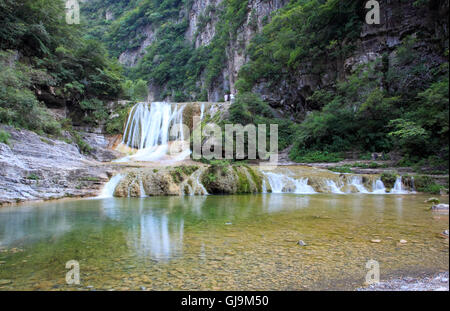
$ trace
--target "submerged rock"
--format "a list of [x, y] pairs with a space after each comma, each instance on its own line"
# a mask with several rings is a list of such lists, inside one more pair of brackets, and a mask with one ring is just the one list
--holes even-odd
[[438, 205], [433, 205], [432, 208], [432, 210], [447, 210], [448, 212], [449, 208], [449, 204], [436, 204]]
[[300, 240], [296, 243], [300, 246], [307, 246], [307, 244], [302, 240]]
[[440, 200], [438, 198], [432, 197], [428, 199], [423, 202], [426, 203], [439, 204], [440, 202]]

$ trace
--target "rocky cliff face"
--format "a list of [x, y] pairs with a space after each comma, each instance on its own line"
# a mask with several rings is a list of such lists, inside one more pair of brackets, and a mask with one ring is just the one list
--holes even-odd
[[[225, 90], [236, 94], [235, 84], [239, 70], [248, 60], [245, 51], [248, 45], [255, 34], [261, 30], [264, 24], [270, 21], [272, 13], [281, 8], [290, 1], [287, 0], [249, 0], [247, 14], [245, 21], [238, 29], [236, 39], [230, 41], [226, 48], [227, 61], [219, 77], [212, 88], [208, 89], [208, 101], [217, 101], [222, 100]], [[220, 12], [224, 9], [223, 0], [194, 0], [190, 9], [187, 12], [181, 11], [176, 22], [181, 22], [185, 16], [188, 18], [188, 27], [185, 34], [185, 38], [197, 48], [209, 45], [216, 34], [216, 26], [220, 17]], [[127, 50], [120, 55], [119, 60], [123, 65], [131, 67], [135, 66], [140, 58], [144, 55], [146, 48], [153, 42], [156, 31], [152, 25], [145, 25], [140, 32], [141, 40], [139, 46]], [[159, 97], [160, 87], [156, 85], [149, 85], [149, 99], [153, 100]], [[205, 85], [204, 79], [201, 79], [200, 84]], [[137, 38], [130, 38], [131, 41]]]
[[[0, 143], [0, 205], [7, 203], [14, 203], [29, 200], [42, 200], [57, 199], [67, 197], [77, 197], [94, 196], [98, 194], [103, 185], [116, 170], [106, 165], [99, 165], [99, 161], [81, 154], [76, 146], [63, 141], [40, 136], [33, 132], [25, 130], [19, 130], [6, 126], [1, 126], [0, 130], [4, 130], [10, 134], [9, 144]], [[111, 152], [105, 145], [101, 135], [86, 134], [95, 151], [94, 157], [100, 159]]]
[[358, 65], [365, 64], [387, 54], [390, 61], [396, 56], [396, 49], [409, 36], [415, 37], [417, 42], [414, 48], [418, 53], [421, 59], [426, 59], [428, 64], [435, 67], [446, 61], [443, 57], [442, 52], [448, 45], [448, 41], [444, 42], [441, 38], [448, 38], [448, 14], [449, 6], [448, 1], [429, 1], [428, 5], [414, 5], [415, 1], [380, 0], [380, 25], [370, 25], [363, 23], [359, 38], [354, 44], [355, 48], [350, 57], [325, 64], [328, 69], [318, 74], [311, 74], [307, 69], [310, 64], [303, 64], [295, 74], [280, 81], [277, 88], [269, 88], [265, 81], [261, 81], [254, 87], [253, 91], [259, 94], [274, 107], [290, 114], [294, 113], [305, 115], [310, 109], [306, 100], [315, 90], [333, 87], [337, 80], [347, 77], [356, 69]]
[[[258, 93], [274, 107], [286, 112], [305, 112], [309, 110], [306, 100], [314, 91], [320, 88], [332, 87], [337, 79], [347, 76], [359, 64], [366, 63], [386, 53], [392, 58], [396, 48], [407, 36], [412, 35], [418, 38], [418, 48], [422, 54], [436, 59], [436, 63], [441, 62], [440, 57], [436, 52], [436, 45], [442, 46], [443, 42], [437, 42], [436, 38], [448, 37], [448, 1], [429, 1], [428, 5], [416, 6], [414, 1], [404, 1], [380, 0], [381, 16], [381, 25], [363, 25], [359, 39], [354, 43], [356, 48], [350, 57], [326, 64], [327, 70], [319, 74], [310, 74], [307, 69], [310, 64], [305, 64], [293, 75], [280, 81], [277, 88], [269, 88], [264, 81], [260, 81], [253, 90]], [[245, 50], [256, 33], [260, 32], [265, 24], [270, 21], [274, 12], [288, 4], [289, 0], [249, 0], [247, 13], [244, 23], [238, 28], [237, 36], [226, 45], [226, 62], [222, 71], [212, 87], [208, 89], [208, 101], [221, 101], [225, 92], [236, 93], [235, 85], [240, 68], [249, 60]], [[179, 22], [188, 17], [188, 27], [185, 34], [186, 39], [196, 48], [209, 45], [216, 34], [216, 27], [219, 21], [220, 13], [224, 8], [224, 0], [194, 0], [192, 5], [188, 11], [179, 12]], [[145, 48], [151, 44], [156, 30], [146, 25], [141, 31], [142, 39], [139, 47], [124, 52], [120, 57], [120, 61], [127, 66], [134, 66], [145, 52]], [[156, 85], [150, 85], [150, 100], [158, 97], [161, 88]], [[202, 77], [198, 84], [205, 85], [205, 79]]]

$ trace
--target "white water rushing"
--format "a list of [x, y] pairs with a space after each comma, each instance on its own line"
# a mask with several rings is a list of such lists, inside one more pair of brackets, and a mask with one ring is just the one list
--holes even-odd
[[396, 181], [393, 188], [392, 189], [390, 193], [397, 194], [405, 194], [409, 192], [403, 188], [402, 177], [400, 176], [396, 178]]
[[114, 192], [117, 186], [121, 180], [124, 176], [122, 174], [118, 174], [113, 177], [107, 182], [102, 190], [101, 194], [97, 197], [100, 198], [111, 198], [114, 196]]
[[[305, 177], [291, 177], [292, 173], [288, 171], [283, 173], [267, 172], [262, 171], [262, 172], [266, 178], [262, 181], [262, 192], [265, 193], [271, 192], [266, 189], [270, 186], [272, 193], [285, 193], [306, 194], [325, 193], [342, 194], [355, 192], [365, 194], [402, 194], [415, 193], [413, 192], [407, 191], [402, 183], [401, 177], [398, 177], [394, 187], [388, 193], [381, 179], [374, 180], [372, 186], [364, 185], [362, 176], [353, 176], [347, 179], [342, 179], [338, 181], [331, 178], [319, 177], [319, 181], [316, 180], [315, 184], [321, 188], [319, 189], [314, 189], [309, 183], [308, 185], [309, 178]], [[322, 187], [318, 185], [322, 183]], [[347, 187], [351, 185], [351, 189]]]
[[362, 177], [358, 176], [354, 176], [351, 180], [351, 182], [350, 184], [355, 187], [358, 191], [360, 193], [369, 193], [369, 192], [364, 186], [362, 181]]
[[282, 174], [278, 174], [270, 172], [263, 172], [267, 178], [271, 187], [273, 193], [284, 193], [289, 192], [299, 194], [312, 194], [317, 193], [312, 187], [308, 185], [308, 178], [295, 179], [291, 177]]
[[340, 190], [340, 189], [337, 185], [334, 180], [328, 179], [330, 180], [326, 180], [326, 183], [329, 188], [331, 193], [343, 194], [344, 192]]
[[386, 193], [386, 189], [381, 179], [379, 179], [373, 182], [373, 184], [372, 189], [373, 187], [372, 193], [377, 194], [384, 194]]
[[[137, 149], [136, 153], [121, 159], [117, 162], [136, 161], [158, 161], [169, 153], [169, 142], [177, 141], [179, 142], [184, 141], [183, 122], [183, 112], [185, 105], [172, 104], [164, 102], [156, 102], [150, 103], [142, 102], [134, 105], [129, 114], [123, 137], [122, 144], [130, 148]], [[189, 156], [190, 150], [183, 145], [181, 150], [177, 150], [175, 156], [176, 161], [182, 160]]]

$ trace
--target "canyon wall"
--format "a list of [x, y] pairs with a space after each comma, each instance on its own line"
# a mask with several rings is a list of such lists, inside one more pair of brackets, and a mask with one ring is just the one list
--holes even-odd
[[[293, 74], [279, 80], [275, 88], [262, 79], [254, 86], [253, 91], [259, 94], [274, 107], [285, 113], [305, 114], [311, 109], [305, 101], [317, 89], [333, 87], [338, 79], [345, 78], [360, 64], [369, 62], [385, 54], [393, 58], [397, 47], [409, 36], [417, 37], [417, 49], [437, 64], [444, 62], [442, 58], [442, 46], [449, 43], [441, 40], [448, 37], [448, 1], [432, 0], [418, 6], [417, 1], [380, 0], [381, 25], [368, 25], [363, 22], [359, 37], [351, 44], [355, 47], [350, 56], [331, 61], [324, 59], [326, 69], [319, 73], [313, 73], [308, 69], [315, 64], [303, 63]], [[205, 74], [200, 77], [198, 83], [201, 89], [206, 89], [209, 102], [222, 100], [225, 93], [237, 94], [235, 85], [239, 71], [249, 60], [247, 49], [252, 39], [265, 25], [271, 21], [277, 10], [284, 8], [290, 0], [248, 0], [246, 14], [242, 24], [238, 27], [235, 35], [233, 34], [225, 49], [226, 59], [222, 69], [212, 85], [206, 85]], [[187, 19], [188, 25], [184, 38], [197, 49], [211, 44], [216, 35], [222, 12], [227, 8], [224, 0], [192, 0], [192, 4], [181, 9], [177, 17], [170, 19], [176, 23], [181, 23]], [[131, 47], [120, 54], [119, 61], [127, 67], [134, 67], [146, 52], [146, 48], [153, 43], [159, 26], [148, 24], [140, 27], [137, 36], [129, 39]], [[173, 98], [159, 98], [165, 85], [159, 85], [149, 82], [149, 100], [171, 99]], [[363, 21], [366, 10], [361, 5], [361, 12], [355, 12]], [[103, 14], [105, 19], [112, 19], [111, 14]], [[341, 42], [343, 46], [351, 42]]]

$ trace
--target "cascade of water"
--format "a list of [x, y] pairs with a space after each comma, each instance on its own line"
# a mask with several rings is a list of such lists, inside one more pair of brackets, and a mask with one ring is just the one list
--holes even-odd
[[267, 180], [263, 179], [262, 184], [262, 193], [267, 193], [267, 188], [266, 181]]
[[[139, 161], [154, 161], [158, 160], [167, 154], [170, 138], [170, 130], [172, 126], [177, 125], [178, 129], [176, 137], [171, 138], [184, 141], [184, 134], [182, 130], [183, 120], [183, 113], [185, 105], [180, 106], [162, 102], [158, 102], [148, 103], [142, 102], [135, 105], [130, 111], [124, 133], [122, 143], [127, 146], [138, 150], [135, 154], [122, 159], [122, 161], [132, 160]], [[185, 152], [182, 153], [185, 157]]]
[[409, 193], [405, 190], [404, 190], [402, 182], [402, 177], [400, 176], [398, 177], [397, 177], [393, 188], [391, 189], [390, 193], [395, 194], [402, 194]]
[[205, 107], [204, 103], [201, 104], [201, 109], [200, 120], [203, 120]]
[[333, 180], [329, 179], [327, 179], [326, 182], [326, 184], [332, 193], [342, 194], [345, 192], [342, 192], [335, 182]]
[[372, 193], [377, 194], [384, 194], [386, 193], [386, 189], [381, 179], [377, 179], [377, 180], [373, 182], [373, 184], [372, 189], [373, 187]]
[[302, 178], [300, 179], [296, 179], [298, 180], [293, 179], [295, 186], [296, 186], [295, 191], [294, 193], [299, 194], [313, 194], [317, 192], [312, 188], [312, 187], [308, 185], [308, 178]]
[[369, 192], [364, 186], [362, 181], [362, 177], [360, 176], [355, 176], [351, 178], [350, 184], [353, 186], [359, 191], [357, 192], [364, 193], [369, 193]]
[[263, 172], [264, 174], [267, 178], [271, 187], [272, 191], [272, 193], [283, 193], [284, 183], [283, 179], [284, 179], [285, 176], [281, 174], [278, 174], [270, 172]]
[[[202, 176], [203, 170], [199, 169], [193, 173], [188, 179], [184, 181], [181, 188], [183, 194], [188, 194], [192, 196], [195, 195], [208, 195], [208, 192], [201, 182], [200, 180], [201, 174]], [[189, 191], [186, 191], [186, 187], [187, 189]]]
[[195, 180], [196, 186], [200, 188], [202, 192], [203, 195], [208, 195], [208, 193], [206, 189], [200, 181], [201, 172], [199, 169], [199, 171], [195, 177]]
[[100, 198], [112, 198], [114, 194], [114, 192], [117, 186], [121, 180], [124, 176], [120, 174], [118, 174], [113, 177], [107, 182], [102, 190], [101, 194], [97, 197]]
[[[308, 179], [306, 178], [295, 179], [291, 177], [282, 174], [278, 174], [271, 172], [262, 172], [267, 178], [271, 187], [273, 193], [290, 193], [288, 192], [299, 194], [312, 194], [316, 192], [312, 187], [308, 185]], [[265, 183], [265, 180], [263, 180], [263, 192], [267, 191]], [[289, 188], [289, 184], [293, 186], [293, 189]]]
[[142, 178], [140, 178], [140, 183], [139, 181], [140, 189], [140, 196], [141, 198], [146, 197], [145, 190], [143, 184]]

